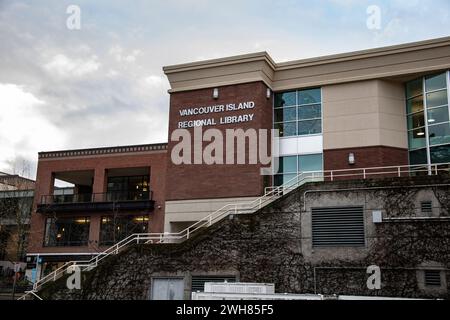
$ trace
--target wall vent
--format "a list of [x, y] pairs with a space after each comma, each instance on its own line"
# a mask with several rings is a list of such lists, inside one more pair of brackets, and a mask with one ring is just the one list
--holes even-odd
[[432, 202], [430, 201], [422, 201], [421, 204], [421, 212], [424, 213], [432, 213]]
[[352, 206], [350, 207], [338, 207], [316, 208], [312, 208], [312, 237], [313, 247], [325, 247], [350, 246], [361, 247], [365, 246], [364, 217], [364, 210], [362, 206]]
[[441, 286], [441, 274], [440, 270], [425, 270], [424, 273], [425, 284], [426, 286], [439, 287]]

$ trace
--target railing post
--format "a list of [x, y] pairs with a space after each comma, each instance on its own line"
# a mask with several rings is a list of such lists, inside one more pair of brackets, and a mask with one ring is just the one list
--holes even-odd
[[139, 242], [140, 238], [140, 234], [138, 234], [137, 237], [136, 242], [137, 240], [137, 244], [139, 244], [140, 240]]
[[364, 167], [363, 172], [363, 179], [366, 179], [366, 170]]
[[186, 232], [186, 239], [189, 239], [190, 231], [189, 227]]
[[259, 209], [261, 209], [262, 203], [262, 198], [259, 198]]
[[333, 171], [331, 171], [330, 174], [331, 181], [333, 181]]
[[437, 164], [435, 166], [435, 175], [438, 175], [438, 171]]
[[401, 177], [401, 168], [399, 165], [398, 170], [398, 177]]
[[212, 216], [209, 216], [209, 226], [213, 225], [212, 224]]
[[54, 273], [53, 281], [56, 281], [56, 271], [52, 272]]
[[163, 234], [161, 232], [160, 235], [160, 241], [159, 239], [160, 243], [162, 243], [163, 238]]
[[235, 214], [237, 214], [237, 205], [235, 205]]

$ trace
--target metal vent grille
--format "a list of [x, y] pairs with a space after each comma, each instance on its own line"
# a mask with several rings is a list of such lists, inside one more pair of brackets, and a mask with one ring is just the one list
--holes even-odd
[[346, 246], [365, 246], [364, 219], [364, 211], [362, 206], [353, 206], [351, 207], [339, 207], [317, 208], [312, 208], [312, 237], [313, 247]]
[[233, 276], [192, 276], [192, 280], [191, 289], [192, 292], [198, 292], [196, 291], [204, 292], [204, 286], [205, 282], [226, 282], [224, 281], [231, 282], [236, 282], [236, 278]]
[[441, 285], [441, 272], [438, 270], [426, 270], [424, 271], [425, 277], [425, 285], [428, 286], [436, 286], [440, 287]]
[[432, 202], [430, 201], [423, 201], [425, 202], [421, 202], [421, 212], [424, 213], [431, 213], [432, 211]]

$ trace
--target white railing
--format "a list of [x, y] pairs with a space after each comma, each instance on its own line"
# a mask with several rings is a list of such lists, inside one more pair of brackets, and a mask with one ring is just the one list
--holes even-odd
[[234, 203], [228, 204], [208, 215], [181, 231], [176, 233], [138, 233], [130, 235], [94, 257], [88, 261], [71, 261], [66, 263], [34, 284], [32, 291], [28, 292], [19, 299], [25, 298], [26, 295], [33, 294], [41, 289], [43, 285], [51, 281], [55, 281], [65, 274], [68, 269], [77, 267], [81, 271], [88, 271], [98, 266], [99, 262], [111, 255], [119, 253], [124, 248], [131, 244], [154, 243], [178, 243], [188, 239], [199, 230], [210, 226], [228, 216], [234, 214], [250, 214], [255, 212], [281, 196], [291, 191], [308, 182], [323, 181], [333, 181], [342, 178], [349, 178], [366, 179], [376, 177], [405, 177], [422, 173], [429, 175], [437, 175], [442, 172], [450, 173], [450, 163], [442, 163], [430, 165], [396, 166], [379, 167], [316, 171], [301, 172], [295, 177], [289, 180], [280, 186], [269, 187], [265, 188], [264, 195], [252, 201], [244, 203]]

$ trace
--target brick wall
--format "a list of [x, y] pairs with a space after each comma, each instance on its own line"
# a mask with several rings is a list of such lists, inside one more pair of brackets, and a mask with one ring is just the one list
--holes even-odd
[[156, 151], [147, 153], [126, 154], [78, 157], [39, 160], [38, 165], [37, 176], [33, 212], [31, 220], [31, 234], [28, 249], [28, 253], [45, 252], [57, 253], [78, 252], [98, 252], [98, 245], [101, 216], [109, 213], [98, 213], [81, 212], [74, 214], [61, 214], [64, 216], [68, 216], [72, 217], [77, 216], [90, 217], [89, 247], [43, 247], [43, 243], [45, 227], [45, 215], [40, 213], [36, 213], [37, 206], [42, 196], [53, 194], [54, 172], [62, 172], [88, 170], [94, 170], [94, 176], [93, 193], [100, 193], [106, 192], [106, 169], [112, 169], [146, 167], [150, 168], [150, 189], [153, 193], [153, 199], [155, 202], [155, 208], [150, 217], [150, 232], [162, 232], [164, 227], [165, 182], [166, 166], [166, 151]]
[[[335, 149], [324, 150], [324, 170], [353, 169], [360, 168], [390, 166], [407, 165], [408, 163], [408, 150], [404, 149], [384, 146], [372, 146], [368, 147]], [[353, 153], [355, 157], [355, 164], [351, 165], [348, 162], [348, 157], [349, 153]]]
[[[272, 129], [272, 98], [266, 98], [266, 85], [261, 82], [243, 84], [219, 87], [219, 99], [212, 99], [213, 88], [204, 89], [184, 92], [172, 93], [170, 99], [168, 160], [167, 171], [166, 200], [175, 200], [238, 197], [255, 196], [262, 194], [264, 184], [264, 177], [260, 175], [260, 164], [227, 165], [185, 164], [177, 165], [173, 164], [170, 156], [173, 148], [178, 142], [170, 142], [172, 131], [178, 128], [178, 122], [182, 121], [212, 118], [216, 119], [216, 126], [205, 126], [203, 130], [212, 128], [219, 129], [225, 137], [225, 129]], [[232, 111], [192, 116], [180, 116], [179, 110], [186, 108], [245, 102], [254, 100], [255, 108], [247, 110]], [[226, 116], [237, 116], [253, 112], [254, 116], [252, 121], [233, 124], [219, 124], [219, 118]], [[248, 146], [245, 153], [248, 158]], [[193, 134], [193, 129], [190, 127], [189, 131]], [[210, 142], [205, 142], [204, 147]]]

